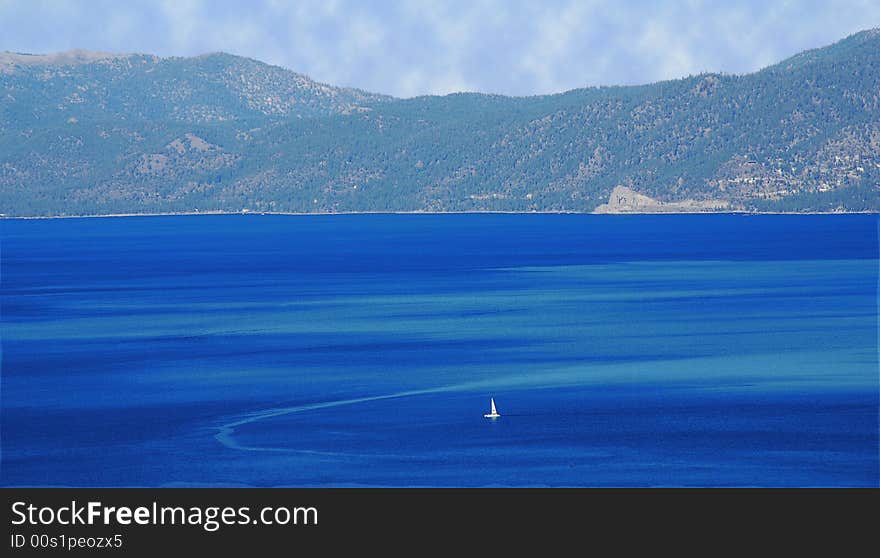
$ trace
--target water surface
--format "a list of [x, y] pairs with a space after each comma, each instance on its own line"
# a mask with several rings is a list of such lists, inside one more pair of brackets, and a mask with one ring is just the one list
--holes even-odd
[[[2, 221], [2, 451], [0, 475], [3, 485], [152, 486], [156, 485], [603, 486], [878, 486], [877, 217], [870, 215], [810, 216], [680, 215], [650, 216], [533, 215], [419, 215], [271, 216], [247, 215]], [[482, 419], [493, 395], [503, 418]]]

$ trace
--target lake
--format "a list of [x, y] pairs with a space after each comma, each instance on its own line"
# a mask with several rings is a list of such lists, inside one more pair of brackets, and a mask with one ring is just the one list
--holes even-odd
[[[2, 219], [2, 344], [0, 481], [4, 486], [878, 486], [880, 482], [878, 427], [878, 216], [872, 215], [689, 215], [627, 216], [510, 214], [374, 215], [221, 215], [22, 220]], [[502, 418], [484, 419], [493, 396]]]

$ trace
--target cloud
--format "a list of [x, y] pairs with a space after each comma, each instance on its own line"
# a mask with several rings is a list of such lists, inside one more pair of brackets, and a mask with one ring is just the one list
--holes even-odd
[[470, 90], [522, 95], [556, 92], [584, 86], [643, 83], [707, 71], [750, 72], [808, 48], [823, 46], [859, 30], [880, 25], [880, 2], [864, 0], [840, 2], [742, 0], [725, 2], [705, 0], [660, 3], [647, 0], [547, 0], [540, 2], [505, 0], [401, 0], [393, 3], [374, 0], [258, 0], [247, 2], [228, 0], [148, 0], [71, 2], [58, 0], [0, 0], [0, 50], [47, 52], [80, 48], [117, 52], [139, 52], [183, 56], [223, 50], [287, 67], [325, 82], [402, 96]]

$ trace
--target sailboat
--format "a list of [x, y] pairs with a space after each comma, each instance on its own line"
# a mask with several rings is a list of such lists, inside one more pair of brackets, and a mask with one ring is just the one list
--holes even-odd
[[496, 406], [494, 400], [494, 398], [490, 398], [491, 404], [491, 412], [483, 415], [485, 418], [489, 418], [494, 419], [498, 418], [501, 416], [497, 411]]

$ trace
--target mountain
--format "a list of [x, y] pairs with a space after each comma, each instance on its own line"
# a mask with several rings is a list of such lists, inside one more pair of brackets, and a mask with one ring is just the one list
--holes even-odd
[[808, 51], [754, 73], [743, 75], [706, 74], [641, 86], [587, 88], [554, 95], [515, 97], [469, 93], [401, 99], [317, 83], [289, 70], [222, 53], [183, 59], [76, 51], [51, 55], [0, 53], [0, 213], [19, 216], [193, 211], [289, 211], [293, 212], [392, 211], [880, 211], [880, 29], [860, 32], [828, 47]]

